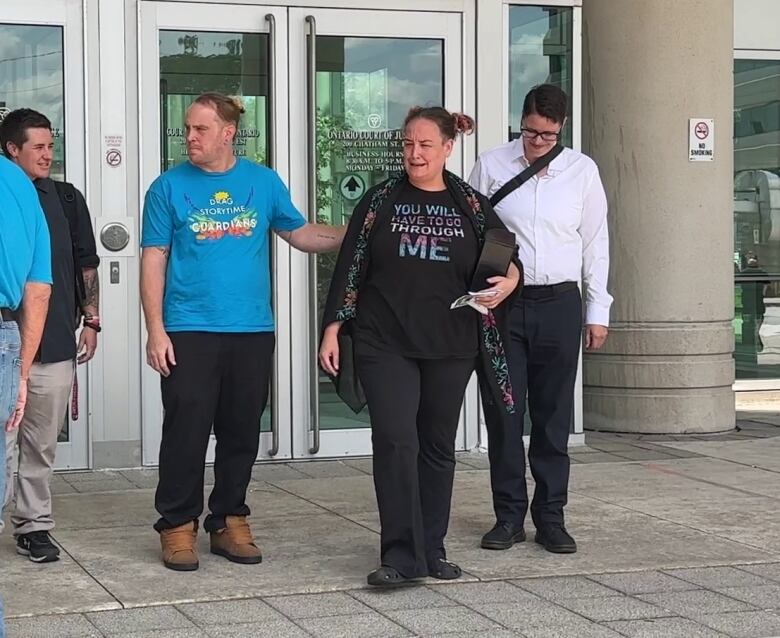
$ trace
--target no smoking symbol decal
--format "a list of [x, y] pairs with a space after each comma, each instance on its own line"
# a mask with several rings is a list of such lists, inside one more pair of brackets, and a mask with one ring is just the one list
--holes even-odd
[[115, 167], [120, 165], [122, 158], [121, 151], [118, 149], [110, 149], [106, 151], [106, 163], [110, 166]]
[[709, 129], [708, 125], [704, 122], [698, 122], [695, 126], [694, 132], [697, 138], [702, 139], [702, 140], [707, 138], [709, 134]]

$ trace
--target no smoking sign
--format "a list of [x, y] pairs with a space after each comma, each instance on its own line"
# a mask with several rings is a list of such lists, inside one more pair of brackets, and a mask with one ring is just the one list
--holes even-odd
[[689, 161], [714, 161], [714, 120], [710, 118], [689, 118]]

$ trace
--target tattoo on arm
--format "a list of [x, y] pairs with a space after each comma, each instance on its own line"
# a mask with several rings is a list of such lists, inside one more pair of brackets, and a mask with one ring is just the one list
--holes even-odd
[[332, 233], [322, 232], [317, 233], [317, 238], [322, 239], [333, 241], [337, 240], [336, 239], [336, 235]]
[[165, 246], [156, 246], [158, 247], [153, 247], [157, 250], [162, 253], [163, 257], [168, 258], [170, 254], [170, 248]]
[[92, 307], [96, 309], [99, 307], [99, 283], [98, 272], [96, 268], [83, 269], [83, 276], [85, 287], [85, 298], [84, 305], [87, 307]]

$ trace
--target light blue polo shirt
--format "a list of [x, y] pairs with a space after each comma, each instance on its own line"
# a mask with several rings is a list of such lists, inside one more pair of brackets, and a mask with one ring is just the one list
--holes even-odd
[[19, 308], [23, 296], [25, 284], [29, 282], [52, 284], [50, 238], [47, 223], [35, 188], [29, 177], [15, 164], [0, 155], [0, 307], [15, 310]]
[[207, 172], [187, 162], [170, 169], [155, 180], [146, 194], [143, 215], [142, 244], [144, 248], [159, 246], [170, 247], [163, 306], [163, 321], [166, 331], [245, 332], [269, 332], [275, 330], [271, 304], [269, 230], [292, 231], [302, 227], [307, 222], [293, 204], [287, 189], [274, 171], [240, 157], [231, 169], [222, 173]]

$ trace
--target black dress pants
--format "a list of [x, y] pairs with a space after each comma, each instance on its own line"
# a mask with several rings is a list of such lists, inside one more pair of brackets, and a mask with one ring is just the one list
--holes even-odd
[[475, 359], [414, 359], [378, 349], [359, 340], [356, 349], [358, 374], [365, 391], [371, 419], [373, 454], [373, 473], [381, 525], [381, 565], [395, 568], [403, 576], [411, 578], [427, 576], [429, 561], [446, 557], [444, 543], [448, 525], [455, 465], [455, 438], [465, 389], [475, 364]]
[[216, 438], [215, 465], [215, 483], [209, 499], [210, 514], [203, 523], [207, 532], [223, 528], [228, 515], [244, 516], [250, 514], [245, 499], [253, 465], [258, 453], [261, 416], [267, 401], [275, 340], [274, 333], [232, 333], [170, 332], [177, 363], [168, 377], [162, 377], [161, 386], [164, 415], [159, 462], [159, 480], [154, 503], [160, 517], [154, 527], [159, 531], [198, 519], [203, 510], [205, 460], [212, 427]]
[[[526, 393], [532, 425], [528, 457], [536, 487], [530, 509], [533, 521], [537, 527], [546, 522], [563, 523], [563, 509], [567, 502], [570, 462], [567, 449], [574, 404], [574, 392], [582, 331], [582, 302], [579, 290], [575, 287], [559, 293], [529, 286], [521, 294], [511, 312], [511, 340], [507, 348], [508, 363], [517, 411], [512, 415], [507, 414], [502, 405], [483, 398], [486, 423], [494, 508], [497, 520], [522, 525], [528, 509], [523, 432]], [[490, 397], [482, 383], [482, 397]]]

